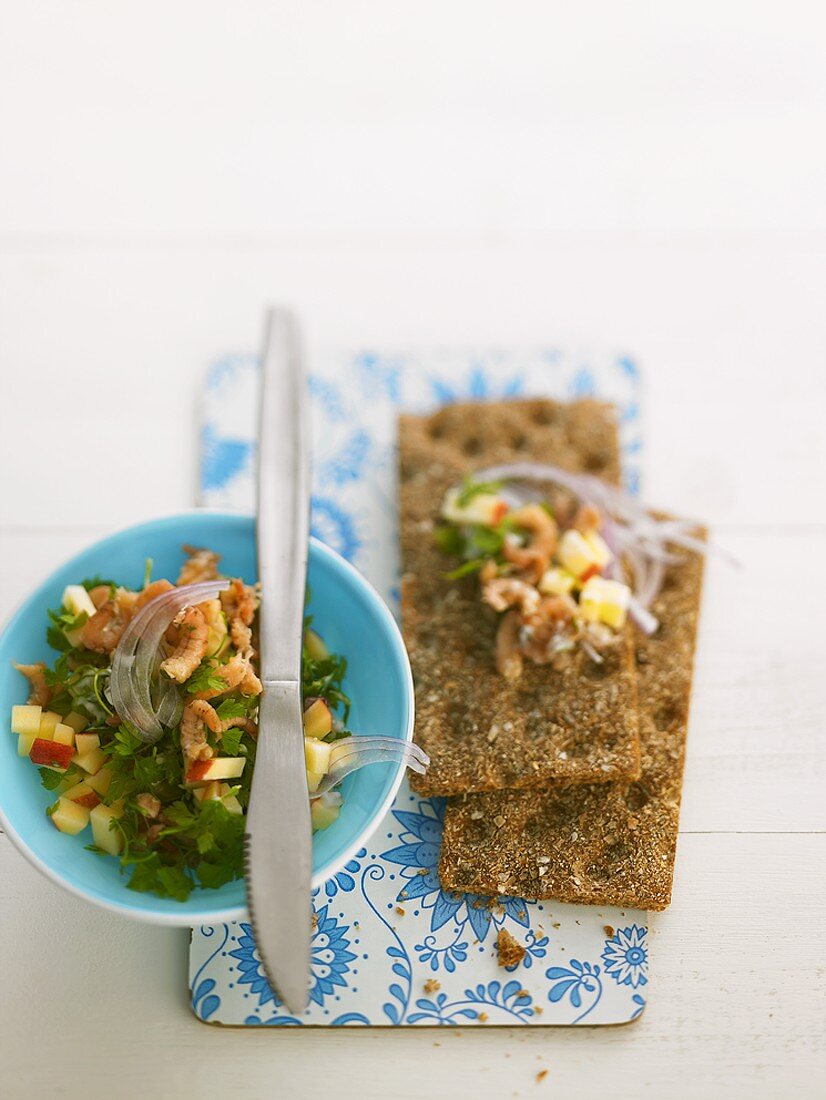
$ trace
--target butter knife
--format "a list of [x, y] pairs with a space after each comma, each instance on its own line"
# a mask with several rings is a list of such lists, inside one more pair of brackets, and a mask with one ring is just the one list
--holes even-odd
[[291, 1013], [301, 1012], [308, 1004], [310, 976], [312, 835], [304, 750], [301, 688], [301, 655], [309, 530], [309, 447], [306, 420], [305, 382], [296, 320], [286, 309], [271, 309], [267, 316], [262, 359], [258, 463], [257, 546], [260, 589], [260, 677], [264, 688], [259, 707], [257, 752], [246, 822], [246, 883], [248, 903], [257, 948], [272, 986]]

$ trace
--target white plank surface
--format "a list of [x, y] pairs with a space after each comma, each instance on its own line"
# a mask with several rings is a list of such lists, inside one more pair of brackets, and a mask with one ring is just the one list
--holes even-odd
[[744, 568], [711, 563], [703, 610], [674, 906], [653, 920], [653, 978], [648, 1012], [631, 1028], [563, 1032], [252, 1034], [204, 1028], [186, 1011], [186, 943], [177, 933], [129, 924], [89, 909], [40, 878], [0, 836], [0, 1096], [81, 1097], [310, 1097], [333, 1084], [338, 1097], [505, 1096], [821, 1096], [824, 1077], [826, 680], [822, 673], [824, 591], [816, 582], [826, 546], [826, 199], [826, 11], [815, 0], [649, 3], [423, 2], [410, 9], [369, 0], [297, 2], [36, 0], [4, 8], [0, 61], [0, 618], [54, 565], [113, 527], [191, 504], [195, 482], [195, 398], [205, 364], [218, 353], [255, 347], [262, 303], [273, 298], [295, 303], [306, 320], [311, 354], [326, 345], [542, 344], [609, 347], [634, 354], [646, 369], [646, 480], [650, 499], [707, 519]]

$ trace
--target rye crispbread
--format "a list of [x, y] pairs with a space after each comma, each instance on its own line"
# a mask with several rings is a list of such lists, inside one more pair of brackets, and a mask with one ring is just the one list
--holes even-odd
[[511, 683], [497, 673], [493, 662], [497, 615], [481, 601], [477, 577], [451, 582], [444, 575], [455, 563], [438, 550], [432, 534], [445, 491], [476, 470], [497, 463], [531, 460], [549, 462], [576, 472], [587, 471], [615, 483], [619, 478], [619, 447], [614, 407], [586, 399], [566, 405], [543, 399], [450, 405], [429, 416], [400, 417], [400, 529], [402, 553], [402, 623], [416, 684], [416, 740], [432, 758], [427, 775], [410, 777], [415, 790], [428, 795], [546, 786], [552, 781], [599, 782], [639, 775], [639, 746], [632, 631], [630, 626], [620, 644], [607, 651], [600, 666], [581, 651], [571, 655], [560, 670], [526, 661], [521, 678]]
[[451, 799], [446, 812], [439, 870], [442, 886], [452, 890], [656, 910], [665, 908], [671, 899], [695, 641], [700, 605], [703, 557], [685, 551], [686, 563], [668, 568], [663, 589], [652, 607], [662, 626], [651, 639], [640, 634], [636, 643], [642, 772], [638, 781], [593, 785], [567, 785], [545, 790], [498, 792]]

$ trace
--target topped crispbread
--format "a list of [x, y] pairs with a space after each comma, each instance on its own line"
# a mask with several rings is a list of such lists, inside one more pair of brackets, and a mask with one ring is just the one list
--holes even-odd
[[451, 799], [445, 817], [439, 871], [443, 888], [489, 895], [506, 895], [656, 910], [665, 908], [671, 899], [694, 652], [702, 583], [703, 559], [698, 553], [681, 552], [686, 562], [668, 568], [662, 589], [652, 608], [661, 625], [653, 637], [640, 634], [636, 643], [642, 768], [639, 780], [596, 785], [563, 785], [543, 791], [496, 792]]
[[615, 410], [609, 405], [589, 400], [566, 404], [540, 399], [451, 405], [430, 416], [402, 416], [400, 420], [400, 527], [402, 554], [402, 622], [416, 683], [416, 740], [432, 758], [428, 774], [410, 780], [426, 796], [544, 786], [554, 780], [595, 783], [639, 775], [639, 747], [632, 628], [598, 665], [585, 652], [574, 652], [559, 668], [527, 662], [520, 678], [512, 683], [497, 674], [493, 659], [497, 617], [479, 598], [475, 577], [453, 582], [444, 576], [452, 565], [433, 541], [434, 524], [444, 493], [467, 476], [488, 465], [521, 461], [545, 461], [575, 472], [587, 471], [616, 484], [619, 478], [619, 452]]

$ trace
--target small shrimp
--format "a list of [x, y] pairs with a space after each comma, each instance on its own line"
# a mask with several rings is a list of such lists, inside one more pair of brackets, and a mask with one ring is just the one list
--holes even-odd
[[553, 595], [542, 599], [537, 609], [531, 613], [523, 616], [523, 629], [521, 635], [521, 644], [524, 654], [537, 664], [552, 664], [562, 649], [569, 648], [567, 629], [573, 621], [577, 608], [575, 602], [568, 596]]
[[148, 792], [137, 794], [136, 803], [146, 819], [151, 819], [155, 818], [159, 815], [161, 808], [161, 802], [157, 797]]
[[196, 699], [201, 700], [212, 699], [236, 688], [243, 682], [248, 671], [248, 662], [241, 653], [234, 655], [229, 661], [222, 665], [215, 666], [212, 670], [212, 675], [223, 681], [223, 685], [217, 689], [209, 688], [197, 694]]
[[29, 665], [14, 663], [14, 668], [25, 676], [29, 682], [31, 690], [28, 699], [29, 704], [47, 706], [50, 702], [53, 695], [53, 688], [48, 685], [45, 680], [45, 673], [46, 665], [42, 661]]
[[557, 542], [557, 525], [553, 518], [539, 504], [528, 504], [512, 513], [511, 517], [517, 526], [529, 532], [530, 537], [526, 545], [517, 545], [515, 541], [506, 537], [503, 548], [503, 553], [506, 559], [523, 571], [524, 578], [535, 583], [549, 567]]
[[602, 525], [602, 516], [598, 509], [593, 505], [585, 503], [580, 505], [574, 518], [572, 526], [577, 530], [584, 534], [589, 532], [598, 531]]
[[118, 610], [115, 601], [110, 599], [97, 610], [81, 628], [79, 636], [79, 644], [83, 647], [104, 654], [111, 653], [116, 647], [128, 622], [128, 617]]
[[176, 628], [178, 639], [174, 652], [161, 662], [160, 669], [178, 683], [183, 683], [190, 677], [206, 654], [208, 639], [208, 626], [203, 614], [197, 607], [191, 606], [182, 610], [176, 617], [172, 625]]
[[495, 611], [504, 611], [513, 607], [519, 607], [524, 613], [531, 613], [539, 607], [540, 595], [535, 588], [524, 581], [512, 578], [502, 577], [488, 582], [484, 587], [482, 593], [483, 598]]
[[252, 641], [252, 633], [250, 628], [259, 604], [258, 596], [253, 586], [247, 585], [239, 578], [234, 578], [229, 587], [220, 594], [221, 605], [228, 619], [230, 635], [233, 643], [238, 650], [245, 651], [251, 649]]
[[520, 645], [521, 615], [516, 609], [510, 609], [500, 620], [496, 636], [495, 651], [496, 668], [503, 677], [510, 681], [514, 681], [520, 677], [523, 667], [523, 661]]
[[216, 579], [218, 575], [217, 567], [220, 560], [220, 555], [205, 548], [196, 547], [185, 544], [182, 548], [189, 557], [181, 569], [177, 582], [178, 586]]
[[[185, 758], [193, 761], [210, 759], [214, 755], [213, 750], [207, 741], [206, 730], [208, 725], [213, 732], [220, 732], [221, 721], [213, 707], [203, 699], [196, 699], [184, 706], [180, 729], [180, 744]], [[217, 728], [212, 728], [217, 724]]]
[[89, 596], [96, 609], [100, 609], [111, 597], [111, 587], [108, 585], [97, 585], [89, 590]]
[[145, 587], [141, 592], [137, 594], [133, 607], [133, 613], [140, 610], [155, 598], [172, 590], [175, 586], [167, 579], [158, 579]]
[[261, 694], [263, 690], [263, 686], [259, 678], [252, 667], [250, 660], [250, 655], [246, 653], [245, 658], [247, 662], [246, 672], [238, 688], [244, 696], [256, 696]]

